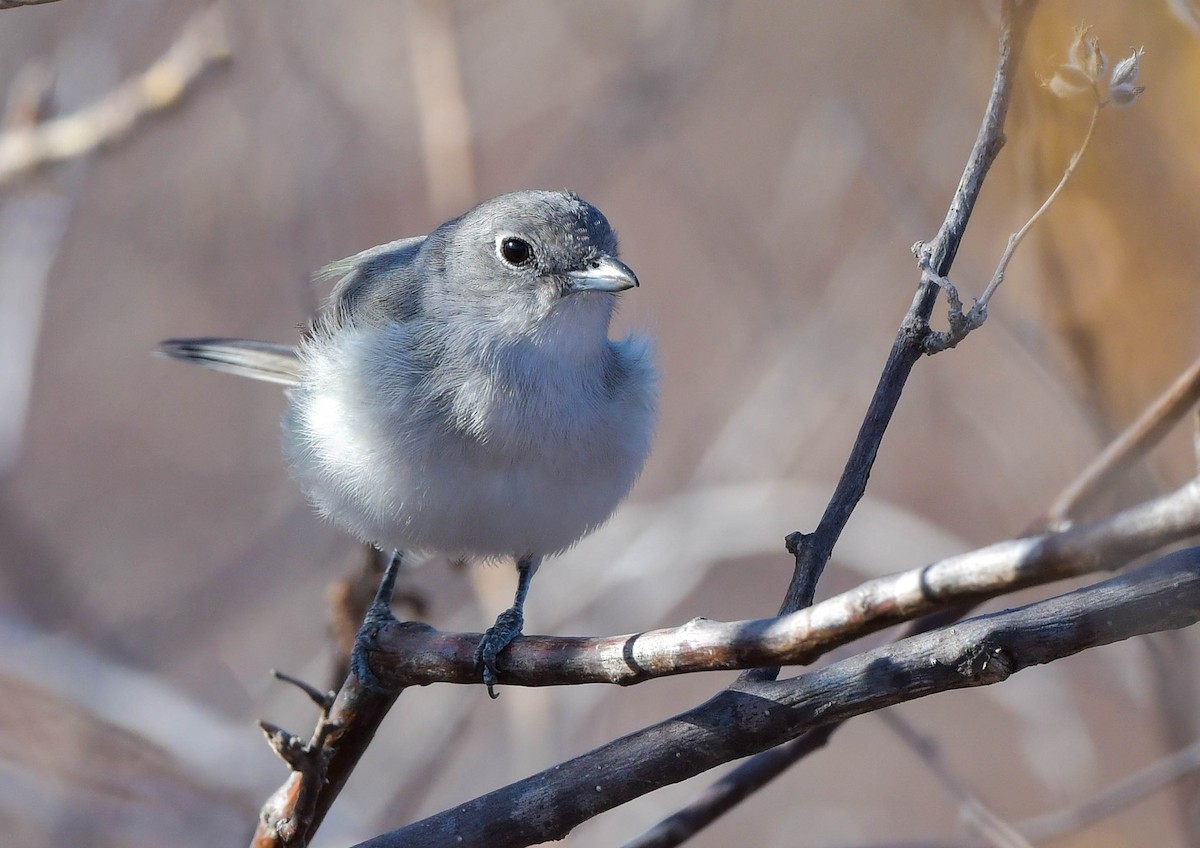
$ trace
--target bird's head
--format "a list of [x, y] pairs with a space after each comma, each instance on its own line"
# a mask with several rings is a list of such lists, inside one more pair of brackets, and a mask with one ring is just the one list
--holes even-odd
[[617, 256], [617, 237], [604, 215], [595, 207], [570, 192], [520, 191], [491, 199], [443, 226], [435, 236], [443, 257], [445, 295], [459, 307], [508, 323], [526, 325], [530, 328], [556, 316], [602, 316], [605, 329], [618, 292], [638, 286], [637, 276]]

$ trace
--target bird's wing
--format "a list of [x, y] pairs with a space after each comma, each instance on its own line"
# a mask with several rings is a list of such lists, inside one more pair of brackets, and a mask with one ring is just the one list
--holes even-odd
[[157, 347], [156, 352], [177, 359], [202, 365], [212, 369], [250, 378], [290, 386], [298, 384], [301, 369], [299, 357], [295, 349], [287, 345], [242, 339], [206, 338], [164, 340]]
[[[416, 269], [416, 255], [426, 236], [398, 240], [372, 248], [331, 264], [317, 273], [318, 280], [335, 279], [328, 306], [317, 322], [314, 331], [334, 332], [349, 320], [407, 321], [420, 312], [420, 279]], [[195, 338], [167, 340], [158, 345], [157, 352], [176, 359], [196, 363], [212, 369], [264, 381], [293, 386], [300, 382], [301, 364], [297, 351], [288, 345], [241, 339]]]
[[346, 321], [383, 308], [392, 320], [408, 320], [418, 312], [420, 297], [418, 276], [415, 272], [417, 253], [427, 237], [419, 236], [402, 239], [372, 248], [333, 263], [317, 272], [317, 280], [337, 279], [330, 294], [328, 306], [322, 318], [326, 326], [339, 327]]

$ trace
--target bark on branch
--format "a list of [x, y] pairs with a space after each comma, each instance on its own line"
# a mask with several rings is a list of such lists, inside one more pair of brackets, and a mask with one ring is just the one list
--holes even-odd
[[755, 681], [740, 689], [727, 689], [698, 707], [617, 740], [574, 759], [445, 812], [360, 844], [359, 848], [432, 848], [436, 846], [487, 845], [493, 848], [514, 848], [562, 838], [583, 821], [663, 786], [681, 781], [728, 761], [781, 744], [815, 728], [930, 694], [1001, 682], [1017, 671], [1137, 635], [1188, 626], [1200, 619], [1200, 549], [1192, 548], [1168, 555], [1146, 567], [1070, 593], [1019, 608], [964, 621], [952, 627], [892, 643], [785, 681]]
[[[948, 607], [977, 602], [1035, 585], [1118, 567], [1137, 557], [1200, 533], [1200, 481], [1194, 481], [1175, 492], [1098, 521], [1063, 532], [1002, 542], [913, 570], [873, 580], [813, 606], [779, 618], [731, 622], [697, 619], [681, 626], [642, 633], [603, 637], [522, 636], [505, 651], [499, 665], [506, 685], [544, 686], [589, 683], [634, 684], [658, 677], [690, 672], [808, 664], [833, 648], [882, 629]], [[368, 663], [380, 682], [397, 692], [406, 686], [443, 682], [479, 683], [473, 657], [479, 634], [441, 632], [424, 624], [392, 622], [382, 627]]]

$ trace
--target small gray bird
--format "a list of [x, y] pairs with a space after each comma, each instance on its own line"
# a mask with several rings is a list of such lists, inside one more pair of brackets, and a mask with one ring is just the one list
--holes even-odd
[[496, 656], [522, 631], [525, 594], [543, 557], [566, 549], [607, 519], [631, 488], [648, 454], [656, 411], [656, 374], [646, 339], [633, 336], [615, 342], [607, 336], [618, 293], [639, 284], [632, 270], [617, 258], [617, 238], [602, 212], [572, 193], [523, 190], [488, 200], [429, 234], [372, 248], [328, 267], [321, 275], [337, 279], [328, 304], [297, 348], [264, 342], [208, 338], [164, 341], [159, 350], [169, 356], [288, 387], [288, 408], [283, 423], [283, 447], [292, 471], [317, 510], [365, 541], [394, 552], [392, 574], [402, 552], [433, 551], [464, 559], [516, 558], [519, 582], [513, 606], [487, 631], [475, 656], [491, 695], [497, 679]]

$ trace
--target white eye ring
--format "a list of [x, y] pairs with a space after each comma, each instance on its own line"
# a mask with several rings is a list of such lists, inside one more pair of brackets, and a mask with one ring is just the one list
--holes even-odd
[[497, 255], [507, 264], [513, 267], [523, 267], [531, 263], [534, 257], [534, 251], [529, 242], [516, 236], [505, 235], [498, 238], [496, 243]]

